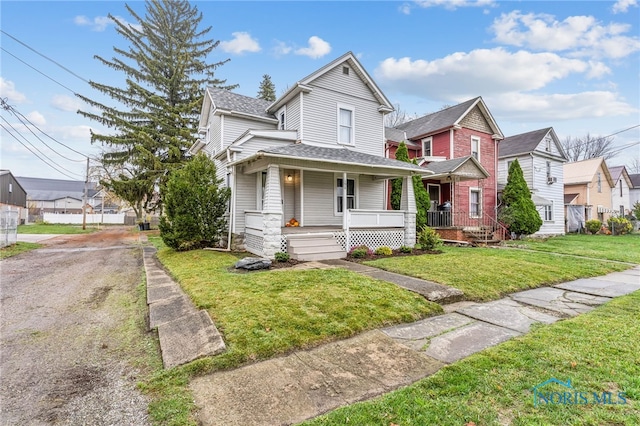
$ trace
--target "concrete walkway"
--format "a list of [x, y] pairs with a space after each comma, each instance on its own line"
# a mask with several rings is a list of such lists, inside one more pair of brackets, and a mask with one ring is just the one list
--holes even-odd
[[[199, 412], [200, 425], [276, 425], [297, 423], [351, 403], [370, 398], [408, 384], [430, 375], [446, 364], [455, 362], [472, 354], [528, 332], [532, 324], [541, 323], [548, 324], [589, 311], [615, 297], [640, 290], [640, 266], [629, 270], [595, 278], [577, 280], [553, 286], [520, 292], [500, 300], [486, 303], [459, 302], [445, 306], [446, 314], [411, 323], [368, 332], [355, 337], [232, 370], [215, 373], [192, 380], [191, 387]], [[375, 271], [364, 270], [357, 271], [375, 277]]]

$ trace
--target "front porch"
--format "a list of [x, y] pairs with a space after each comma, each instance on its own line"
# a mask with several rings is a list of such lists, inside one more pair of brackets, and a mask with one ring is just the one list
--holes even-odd
[[481, 217], [474, 217], [468, 212], [459, 212], [443, 211], [431, 212], [427, 212], [427, 225], [436, 230], [443, 240], [486, 244], [495, 243], [507, 239], [509, 234], [506, 228], [493, 217], [485, 214]]

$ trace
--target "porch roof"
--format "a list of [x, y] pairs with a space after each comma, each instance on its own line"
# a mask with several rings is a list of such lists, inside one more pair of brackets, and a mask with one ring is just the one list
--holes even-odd
[[276, 146], [260, 150], [255, 155], [242, 161], [247, 161], [264, 158], [264, 157], [303, 161], [315, 163], [327, 163], [335, 165], [347, 165], [362, 168], [369, 168], [373, 172], [370, 174], [379, 174], [379, 170], [391, 176], [419, 175], [429, 177], [433, 172], [414, 164], [401, 161], [380, 156], [363, 153], [340, 147], [334, 148], [322, 147], [305, 144], [293, 144], [284, 146]]
[[488, 178], [490, 175], [482, 165], [472, 156], [467, 156], [441, 161], [432, 161], [426, 166], [426, 170], [430, 171], [435, 175], [430, 178], [438, 178], [442, 177], [455, 176], [463, 180]]
[[537, 194], [532, 194], [531, 196], [532, 200], [536, 206], [549, 206], [553, 204], [551, 201], [543, 197], [536, 195]]

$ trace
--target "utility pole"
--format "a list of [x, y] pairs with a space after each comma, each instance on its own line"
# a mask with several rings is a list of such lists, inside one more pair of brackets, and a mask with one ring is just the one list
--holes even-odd
[[83, 216], [82, 229], [85, 230], [86, 228], [86, 214], [87, 198], [88, 192], [89, 170], [89, 157], [87, 157], [86, 166], [86, 176], [84, 188], [83, 207]]

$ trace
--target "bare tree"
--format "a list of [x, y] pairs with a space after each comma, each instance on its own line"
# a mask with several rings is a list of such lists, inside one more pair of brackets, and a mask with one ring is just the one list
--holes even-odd
[[614, 137], [591, 136], [588, 132], [584, 137], [566, 137], [561, 143], [569, 161], [574, 162], [593, 158], [602, 157], [606, 160], [615, 156], [613, 143], [614, 141]]
[[626, 165], [626, 168], [629, 174], [640, 174], [640, 157], [635, 157], [630, 160]]
[[402, 124], [415, 119], [419, 116], [416, 114], [410, 114], [401, 108], [399, 104], [395, 103], [394, 106], [394, 111], [385, 115], [385, 121], [384, 123], [386, 127], [395, 127]]

